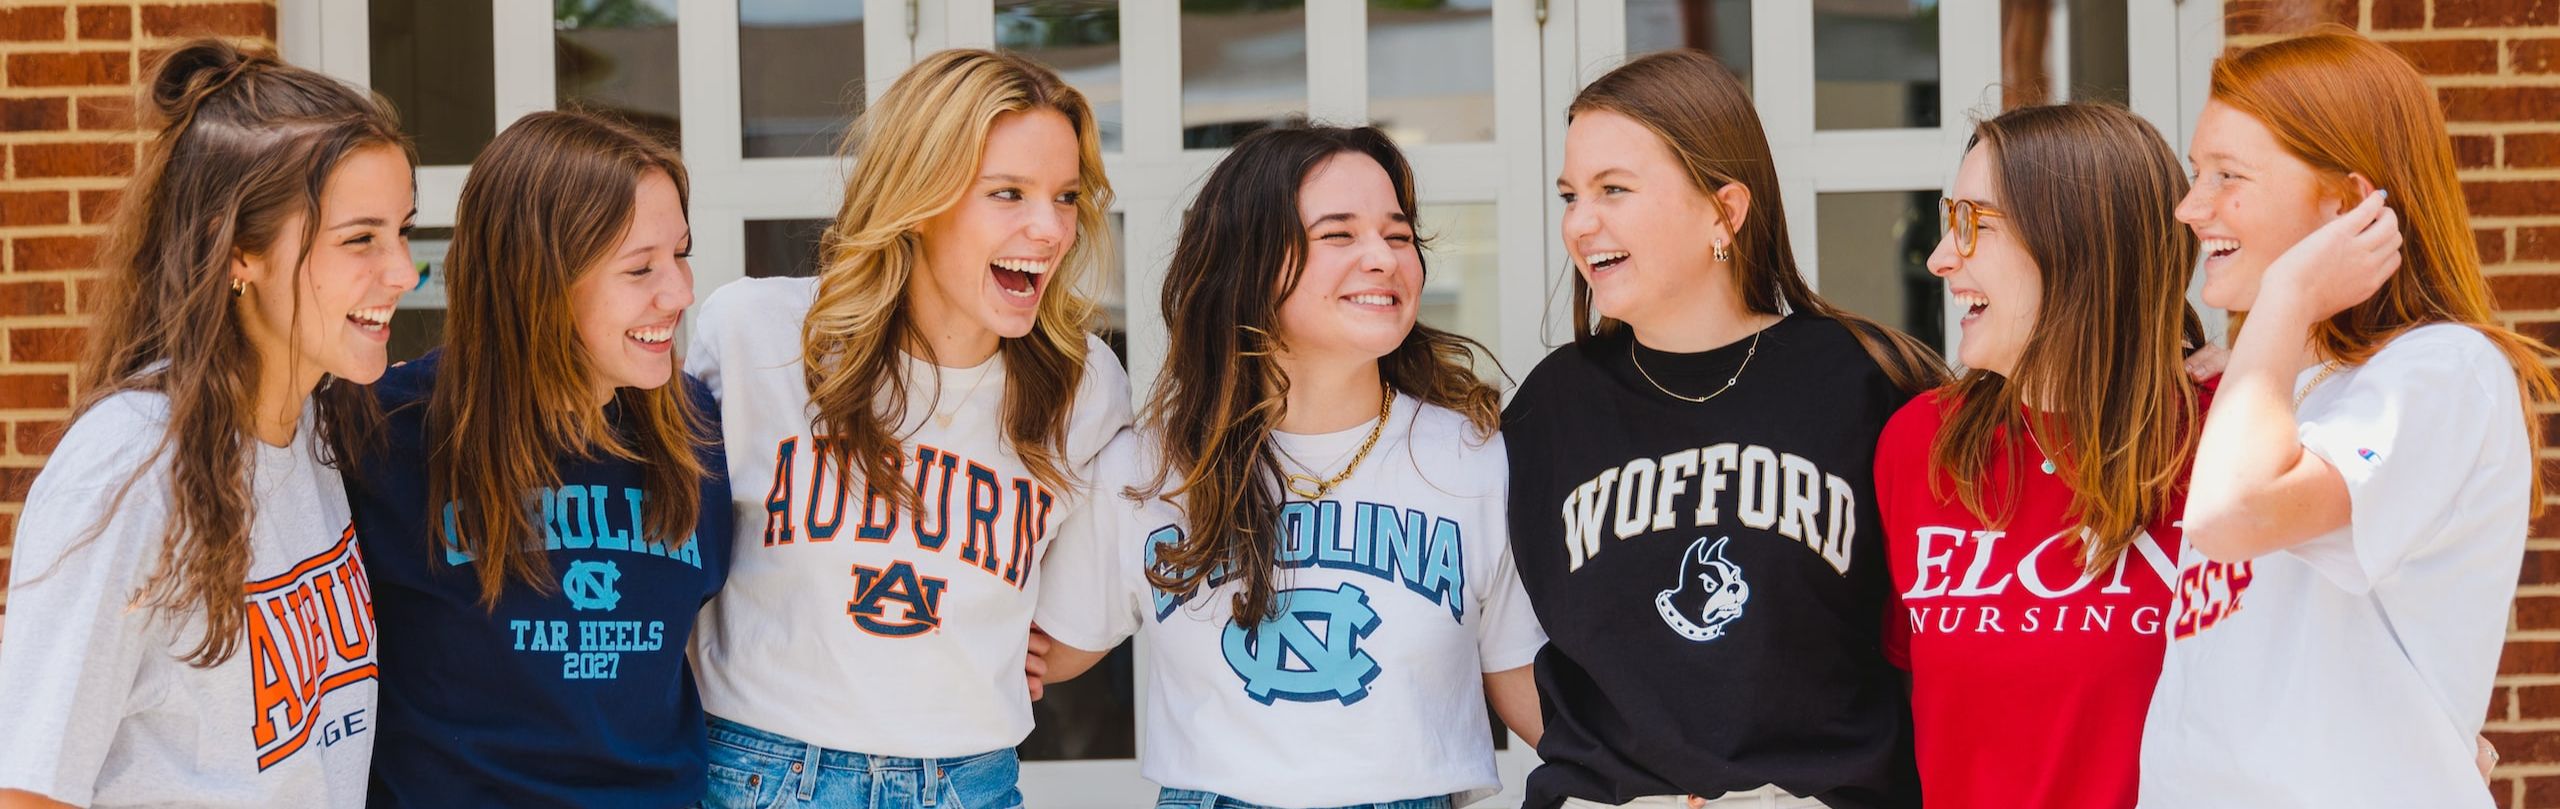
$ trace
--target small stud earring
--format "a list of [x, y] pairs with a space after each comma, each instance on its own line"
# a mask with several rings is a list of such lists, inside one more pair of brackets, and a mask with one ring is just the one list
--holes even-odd
[[1730, 261], [1733, 257], [1726, 241], [1722, 239], [1718, 239], [1713, 242], [1713, 259], [1720, 262]]

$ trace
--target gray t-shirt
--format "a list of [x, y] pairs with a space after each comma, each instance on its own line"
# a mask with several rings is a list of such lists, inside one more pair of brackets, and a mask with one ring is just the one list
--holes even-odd
[[[74, 422], [31, 490], [16, 532], [5, 641], [0, 647], [0, 771], [0, 786], [87, 806], [317, 807], [362, 805], [371, 751], [376, 688], [371, 598], [356, 546], [340, 474], [315, 459], [311, 412], [287, 448], [252, 442], [255, 502], [243, 636], [231, 658], [212, 668], [191, 667], [181, 657], [201, 637], [201, 614], [170, 615], [136, 606], [136, 593], [157, 565], [172, 497], [165, 457], [116, 500], [166, 432], [167, 399], [156, 393], [120, 393], [101, 402]], [[103, 514], [105, 528], [88, 539]]]

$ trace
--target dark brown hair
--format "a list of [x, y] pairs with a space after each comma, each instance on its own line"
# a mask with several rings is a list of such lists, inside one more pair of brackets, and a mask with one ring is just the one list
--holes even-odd
[[680, 207], [690, 198], [687, 172], [672, 149], [627, 125], [585, 113], [543, 111], [521, 118], [494, 139], [475, 162], [457, 202], [454, 234], [446, 257], [448, 310], [442, 366], [428, 404], [428, 423], [434, 434], [428, 464], [432, 524], [476, 560], [481, 604], [493, 610], [510, 575], [541, 591], [551, 582], [530, 491], [559, 485], [558, 459], [611, 457], [643, 466], [647, 538], [675, 548], [690, 538], [698, 521], [703, 465], [697, 451], [710, 442], [708, 424], [685, 391], [682, 373], [660, 388], [618, 388], [609, 406], [621, 414], [619, 427], [593, 404], [594, 374], [569, 303], [571, 286], [603, 263], [633, 225], [636, 191], [646, 174], [661, 172], [675, 184]]
[[[1953, 407], [1932, 444], [1930, 486], [1941, 497], [1947, 483], [1973, 514], [1996, 525], [2008, 515], [1987, 512], [1983, 489], [1999, 440], [2031, 440], [2049, 454], [2074, 495], [2068, 515], [2086, 533], [2082, 563], [2093, 574], [2113, 564], [2149, 524], [2166, 514], [2192, 455], [2198, 420], [2195, 386], [2184, 371], [2182, 343], [2202, 344], [2201, 329], [2184, 296], [2198, 257], [2198, 245], [2173, 213], [2188, 186], [2180, 161], [2150, 123], [2122, 108], [2091, 104], [2022, 107], [1976, 125], [1973, 140], [1989, 159], [2005, 236], [2019, 242], [2037, 267], [2043, 292], [2032, 336], [2009, 376], [1973, 369], [1941, 391]], [[2027, 399], [2049, 412], [2031, 420], [2025, 416]], [[2007, 469], [2013, 506], [2020, 472]]]
[[[1913, 338], [1831, 304], [1807, 286], [1794, 261], [1773, 160], [1760, 120], [1743, 83], [1715, 59], [1693, 48], [1655, 52], [1628, 62], [1580, 90], [1568, 110], [1568, 117], [1602, 109], [1629, 117], [1661, 138], [1679, 160], [1696, 189], [1707, 194], [1735, 182], [1750, 190], [1752, 211], [1733, 232], [1732, 282], [1749, 311], [1768, 314], [1804, 313], [1840, 321], [1900, 388], [1916, 394], [1946, 381], [1948, 372], [1937, 353]], [[1576, 271], [1573, 275], [1573, 335], [1577, 343], [1621, 329], [1624, 324], [1592, 311], [1588, 282]]]
[[[292, 217], [302, 215], [301, 254], [291, 257], [295, 289], [319, 226], [321, 196], [338, 163], [362, 149], [387, 145], [415, 159], [389, 108], [357, 87], [279, 61], [273, 54], [203, 39], [178, 46], [161, 60], [148, 84], [144, 107], [160, 125], [144, 150], [100, 253], [104, 274], [98, 324], [78, 377], [88, 386], [77, 410], [83, 414], [117, 392], [154, 391], [168, 398], [168, 431], [144, 468], [169, 461], [169, 521], [154, 569], [136, 596], [140, 605], [169, 612], [202, 612], [205, 632], [185, 657], [191, 665], [210, 667], [230, 658], [244, 634], [244, 589], [251, 563], [250, 527], [258, 516], [248, 468], [255, 392], [263, 362], [243, 328], [230, 286], [229, 264], [239, 255], [262, 255], [278, 246]], [[315, 390], [318, 441], [333, 466], [354, 459], [352, 450], [371, 441], [382, 416], [370, 392], [346, 380], [323, 378]], [[116, 496], [119, 504], [140, 474]]]
[[[1162, 374], [1145, 412], [1144, 424], [1159, 432], [1162, 457], [1153, 483], [1127, 496], [1176, 498], [1189, 528], [1181, 541], [1158, 548], [1158, 566], [1148, 572], [1150, 583], [1167, 592], [1190, 593], [1230, 575], [1244, 584], [1233, 597], [1233, 616], [1240, 626], [1256, 626], [1274, 612], [1275, 570], [1284, 473], [1270, 437], [1285, 415], [1289, 381], [1275, 357], [1284, 348], [1278, 327], [1280, 306], [1296, 287], [1305, 266], [1307, 237], [1297, 199], [1308, 175], [1336, 154], [1372, 158], [1388, 174], [1401, 210], [1419, 226], [1411, 168], [1387, 135], [1377, 129], [1292, 125], [1258, 132], [1239, 143], [1212, 171], [1185, 217], [1161, 292], [1170, 346]], [[1417, 323], [1399, 346], [1379, 361], [1383, 382], [1394, 391], [1462, 413], [1489, 440], [1499, 425], [1499, 395], [1471, 371], [1470, 358], [1484, 350], [1472, 340]]]

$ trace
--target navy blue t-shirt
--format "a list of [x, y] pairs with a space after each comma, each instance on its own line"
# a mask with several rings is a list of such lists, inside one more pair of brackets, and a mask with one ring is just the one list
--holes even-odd
[[[369, 459], [347, 486], [371, 586], [378, 635], [381, 697], [369, 800], [372, 806], [667, 807], [690, 805], [706, 791], [705, 720], [685, 651], [697, 612], [719, 590], [728, 569], [731, 526], [724, 458], [716, 444], [702, 452], [701, 512], [694, 537], [674, 548], [646, 540], [643, 466], [625, 461], [562, 459], [559, 487], [539, 494], [539, 522], [553, 579], [544, 593], [511, 576], [494, 612], [483, 608], [472, 558], [430, 538], [425, 418], [440, 359], [433, 354], [389, 371], [374, 388], [387, 412], [387, 453]], [[684, 389], [706, 416], [716, 418], [716, 403], [702, 384], [685, 375]]]

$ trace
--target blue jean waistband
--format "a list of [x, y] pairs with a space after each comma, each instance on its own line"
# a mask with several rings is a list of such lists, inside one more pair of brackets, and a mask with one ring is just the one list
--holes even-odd
[[[1269, 809], [1259, 805], [1205, 791], [1173, 788], [1163, 788], [1159, 793], [1158, 806], [1175, 805], [1200, 809]], [[1447, 795], [1354, 805], [1357, 809], [1448, 809], [1453, 805]]]
[[884, 756], [826, 748], [715, 716], [710, 716], [707, 723], [707, 734], [709, 742], [789, 760], [805, 760], [814, 748], [819, 768], [864, 772], [905, 770], [922, 772], [930, 768], [939, 771], [946, 771], [989, 757], [1012, 754], [1011, 748], [955, 757], [931, 758]]

